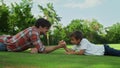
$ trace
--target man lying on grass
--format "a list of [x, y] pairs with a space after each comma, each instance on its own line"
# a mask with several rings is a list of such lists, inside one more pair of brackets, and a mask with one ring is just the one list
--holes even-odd
[[50, 22], [42, 18], [41, 18], [37, 20], [35, 24], [36, 25], [28, 28], [27, 28], [24, 30], [13, 36], [3, 35], [5, 36], [0, 36], [0, 51], [5, 51], [18, 52], [26, 50], [29, 48], [31, 48], [31, 53], [48, 53], [60, 48], [64, 47], [64, 44], [63, 46], [61, 41], [57, 46], [51, 46], [47, 47], [47, 46], [45, 47], [42, 43], [40, 39], [40, 35], [45, 34], [45, 36], [47, 31], [48, 33], [48, 31], [51, 26]]
[[83, 55], [105, 55], [116, 56], [120, 56], [120, 50], [117, 50], [110, 47], [106, 44], [104, 45], [96, 45], [90, 42], [85, 38], [83, 38], [82, 32], [78, 31], [73, 32], [70, 36], [72, 45], [73, 44], [75, 44], [72, 49], [69, 49], [66, 47], [63, 48], [66, 50], [66, 54], [70, 54]]

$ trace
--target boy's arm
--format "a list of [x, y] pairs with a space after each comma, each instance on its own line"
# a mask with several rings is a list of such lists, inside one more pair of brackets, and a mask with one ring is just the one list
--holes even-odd
[[73, 51], [75, 52], [66, 52], [66, 54], [70, 54], [79, 55], [83, 55], [85, 51], [84, 49], [82, 50], [81, 50], [77, 52]]
[[75, 52], [75, 51], [66, 47], [64, 47], [65, 51], [68, 52]]
[[65, 41], [61, 40], [60, 42], [59, 40], [59, 44], [61, 44], [63, 46], [65, 47], [63, 47], [66, 52], [73, 52], [74, 50], [67, 48], [66, 43]]

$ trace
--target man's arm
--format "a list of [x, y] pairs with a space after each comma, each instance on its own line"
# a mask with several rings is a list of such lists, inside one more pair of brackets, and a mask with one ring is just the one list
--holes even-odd
[[64, 46], [65, 47], [63, 47], [66, 52], [73, 52], [75, 51], [69, 48], [67, 48], [66, 43], [66, 42], [62, 40], [58, 42], [63, 44], [60, 44]]
[[[65, 44], [64, 46], [65, 43], [63, 42], [59, 42], [58, 45], [54, 46], [46, 46], [42, 52], [39, 52], [40, 53], [46, 53], [44, 54], [52, 52], [55, 50], [60, 48], [64, 48]], [[37, 48], [31, 48], [31, 53], [38, 53], [38, 49], [37, 51]]]
[[38, 53], [38, 49], [36, 48], [30, 48], [31, 50], [30, 54], [31, 53], [33, 54]]
[[36, 53], [43, 52], [45, 47], [42, 43], [41, 39], [40, 41], [39, 33], [35, 31], [32, 31], [32, 33], [30, 37], [30, 39], [31, 41], [34, 46], [34, 48], [31, 48], [31, 53]]

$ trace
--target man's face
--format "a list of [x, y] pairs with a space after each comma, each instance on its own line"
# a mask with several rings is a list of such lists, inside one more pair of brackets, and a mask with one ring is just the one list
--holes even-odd
[[48, 27], [39, 27], [40, 34], [42, 34], [46, 35], [49, 29]]
[[71, 43], [75, 45], [78, 45], [80, 43], [80, 39], [77, 40], [75, 37], [71, 37]]

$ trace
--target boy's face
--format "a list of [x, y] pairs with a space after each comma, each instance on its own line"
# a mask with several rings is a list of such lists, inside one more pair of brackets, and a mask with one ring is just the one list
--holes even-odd
[[75, 37], [71, 37], [71, 43], [77, 45], [80, 43], [80, 39], [77, 40]]

